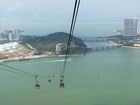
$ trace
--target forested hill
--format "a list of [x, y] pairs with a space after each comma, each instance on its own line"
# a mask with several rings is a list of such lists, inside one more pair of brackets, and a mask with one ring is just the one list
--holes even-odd
[[[69, 35], [68, 33], [60, 32], [55, 32], [57, 33], [52, 33], [48, 35], [44, 36], [23, 36], [21, 37], [21, 41], [22, 41], [29, 44], [38, 50], [46, 51], [55, 52], [55, 50], [56, 44], [61, 43], [67, 43], [67, 38], [68, 40]], [[72, 40], [72, 43], [76, 46], [72, 48], [71, 49], [71, 53], [74, 54], [85, 53], [90, 50], [88, 49], [90, 48], [87, 48], [86, 44], [80, 39], [74, 36]]]

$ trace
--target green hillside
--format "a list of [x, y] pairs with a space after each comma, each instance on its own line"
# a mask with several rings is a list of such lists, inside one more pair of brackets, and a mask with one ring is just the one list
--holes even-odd
[[[38, 50], [44, 51], [55, 52], [55, 50], [56, 44], [61, 43], [67, 43], [67, 42], [69, 35], [68, 33], [60, 32], [55, 32], [57, 33], [53, 33], [45, 36], [23, 36], [21, 37], [21, 41], [22, 41], [29, 44]], [[88, 49], [90, 48], [87, 48], [86, 44], [80, 39], [74, 36], [72, 40], [72, 42], [75, 46], [76, 47], [72, 47], [70, 51], [71, 54], [74, 54], [85, 53], [90, 50]]]

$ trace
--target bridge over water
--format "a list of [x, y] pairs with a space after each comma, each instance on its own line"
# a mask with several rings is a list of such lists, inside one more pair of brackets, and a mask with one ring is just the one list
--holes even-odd
[[116, 38], [115, 38], [111, 37], [113, 38], [109, 37], [86, 37], [81, 39], [85, 42], [107, 42], [111, 40], [118, 39]]
[[89, 43], [92, 44], [88, 47], [92, 48], [92, 51], [100, 51], [112, 49], [119, 48], [123, 45], [119, 44], [117, 44], [110, 40], [112, 40], [112, 39], [107, 37], [97, 38], [93, 38], [87, 37], [89, 38], [82, 38], [82, 39], [85, 43]]
[[123, 45], [104, 45], [106, 46], [101, 46], [91, 47], [92, 49], [92, 51], [100, 51], [112, 49], [119, 48]]

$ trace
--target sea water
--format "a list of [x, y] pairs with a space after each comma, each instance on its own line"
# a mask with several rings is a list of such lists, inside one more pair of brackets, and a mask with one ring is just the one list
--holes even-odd
[[[65, 74], [65, 88], [61, 89], [59, 86], [60, 75], [62, 71], [63, 63], [63, 58], [47, 58], [25, 61], [21, 61], [7, 62], [6, 64], [11, 66], [31, 73], [40, 75], [45, 77], [38, 77], [37, 79], [40, 81], [41, 85], [40, 89], [35, 89], [34, 86], [35, 82], [34, 77], [30, 76], [20, 75], [4, 71], [0, 71], [0, 104], [3, 105], [139, 105], [140, 103], [140, 58], [140, 49], [122, 48], [112, 49], [103, 51], [95, 52], [91, 52], [83, 56], [79, 56], [73, 57], [67, 63]], [[48, 84], [48, 75], [55, 74], [55, 78], [52, 78], [52, 82]], [[6, 68], [1, 66], [0, 66], [2, 68]]]
[[[19, 61], [7, 62], [6, 64], [24, 71], [31, 73], [35, 75], [39, 75], [38, 79], [41, 85], [40, 89], [35, 89], [34, 85], [35, 85], [35, 76], [29, 76], [16, 74], [5, 71], [0, 70], [0, 105], [139, 105], [140, 103], [140, 49], [124, 48], [116, 48], [118, 49], [113, 49], [101, 51], [93, 51], [82, 56], [69, 57], [72, 59], [67, 62], [65, 73], [65, 78], [64, 80], [65, 84], [65, 88], [63, 89], [60, 88], [59, 85], [60, 74], [62, 73], [63, 63], [63, 58], [59, 57], [37, 59], [25, 61]], [[75, 31], [75, 35], [82, 36], [106, 36], [112, 35], [114, 30], [120, 29], [122, 25], [117, 23], [112, 23], [112, 22], [108, 24], [100, 22], [101, 23], [87, 24], [83, 23], [77, 26]], [[69, 25], [60, 24], [51, 26], [49, 25], [44, 26], [43, 24], [38, 27], [37, 23], [34, 27], [30, 27], [33, 25], [26, 25], [19, 28], [24, 30], [26, 35], [37, 35], [40, 33], [43, 35], [54, 32], [61, 31], [69, 32]], [[103, 43], [87, 43], [91, 47], [105, 45], [104, 41]], [[52, 82], [48, 83], [48, 75], [55, 75], [55, 78], [51, 78]], [[8, 68], [0, 66], [0, 68]]]

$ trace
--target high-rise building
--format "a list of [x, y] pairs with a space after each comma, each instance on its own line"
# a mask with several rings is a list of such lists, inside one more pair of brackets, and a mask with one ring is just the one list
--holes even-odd
[[22, 32], [24, 31], [14, 29], [12, 30], [7, 30], [3, 32], [0, 32], [0, 43], [14, 42], [16, 42], [20, 40], [21, 31]]
[[13, 29], [11, 35], [12, 33], [11, 38], [11, 40], [14, 41], [18, 41], [20, 37], [21, 30], [19, 30]]
[[62, 54], [63, 51], [66, 50], [67, 44], [65, 43], [60, 43], [56, 44], [56, 54]]
[[138, 18], [134, 17], [130, 18], [128, 18], [124, 19], [124, 36], [137, 36], [138, 34], [137, 35], [138, 27]]

